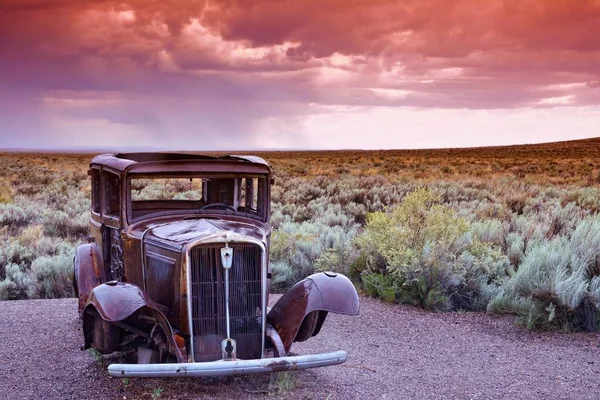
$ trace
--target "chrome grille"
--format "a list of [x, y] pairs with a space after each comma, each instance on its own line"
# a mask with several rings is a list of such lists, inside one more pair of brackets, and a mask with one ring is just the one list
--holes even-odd
[[[224, 286], [224, 271], [221, 263], [220, 250], [225, 244], [198, 245], [190, 250], [192, 325], [194, 340], [193, 354], [196, 362], [222, 359], [221, 341], [226, 338]], [[260, 358], [262, 345], [260, 309], [261, 305], [261, 250], [257, 245], [242, 243], [228, 243], [233, 249], [233, 263], [229, 277], [231, 336], [237, 343], [237, 357], [241, 359]]]

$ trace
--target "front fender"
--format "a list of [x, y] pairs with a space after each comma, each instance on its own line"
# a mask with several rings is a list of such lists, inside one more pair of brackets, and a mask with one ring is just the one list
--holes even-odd
[[283, 295], [270, 311], [267, 318], [269, 323], [274, 327], [281, 339], [286, 352], [288, 352], [293, 342], [305, 340], [318, 333], [328, 312], [349, 315], [355, 315], [359, 313], [359, 302], [358, 295], [354, 286], [348, 278], [341, 274], [327, 272], [314, 274], [297, 283]]
[[[186, 362], [187, 358], [183, 351], [177, 344], [173, 330], [166, 317], [155, 302], [141, 289], [137, 285], [121, 282], [112, 281], [107, 283], [99, 285], [93, 289], [88, 299], [85, 310], [88, 315], [93, 315], [95, 310], [104, 321], [115, 323], [123, 321], [130, 317], [136, 312], [141, 311], [146, 315], [154, 317], [159, 325], [163, 330], [167, 339], [169, 347], [169, 351], [177, 357], [178, 362]], [[94, 318], [84, 318], [83, 328], [85, 338], [91, 337], [87, 334], [93, 329]], [[91, 345], [86, 338], [86, 348]]]
[[98, 246], [94, 243], [90, 243], [81, 245], [77, 247], [74, 259], [74, 271], [73, 282], [75, 291], [78, 297], [78, 309], [81, 317], [91, 291], [97, 286], [106, 281], [103, 263], [102, 252]]

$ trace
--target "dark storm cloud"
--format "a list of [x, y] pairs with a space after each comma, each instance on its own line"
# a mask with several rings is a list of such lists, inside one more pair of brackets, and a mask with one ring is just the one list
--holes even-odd
[[[58, 0], [52, 1], [4, 0], [0, 5], [0, 91], [0, 117], [9, 122], [11, 131], [31, 132], [49, 118], [94, 118], [113, 124], [138, 126], [158, 137], [169, 133], [192, 138], [199, 132], [206, 137], [226, 129], [238, 141], [253, 143], [260, 139], [253, 129], [267, 119], [301, 117], [315, 111], [311, 104], [366, 107], [420, 107], [446, 109], [500, 109], [599, 104], [600, 44], [593, 32], [600, 32], [600, 0], [537, 0], [457, 0], [452, 2], [439, 0], [337, 0], [315, 1], [278, 0], [156, 1]], [[210, 144], [220, 141], [215, 135]]]

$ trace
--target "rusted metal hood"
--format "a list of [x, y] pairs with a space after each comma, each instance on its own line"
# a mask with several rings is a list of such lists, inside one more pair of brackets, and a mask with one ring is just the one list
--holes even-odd
[[249, 237], [264, 242], [266, 239], [266, 231], [257, 226], [246, 223], [216, 219], [201, 219], [182, 220], [163, 223], [150, 228], [144, 237], [147, 239], [162, 242], [176, 243], [182, 246], [192, 242], [222, 235], [228, 235], [234, 242], [238, 236]]

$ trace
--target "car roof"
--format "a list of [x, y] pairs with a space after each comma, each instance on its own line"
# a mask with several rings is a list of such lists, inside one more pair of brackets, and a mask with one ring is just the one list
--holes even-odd
[[151, 152], [143, 153], [111, 153], [96, 155], [89, 164], [106, 166], [119, 172], [143, 173], [176, 172], [198, 172], [202, 171], [213, 172], [236, 172], [269, 173], [270, 169], [268, 163], [260, 157], [248, 155], [213, 155], [185, 153]]

